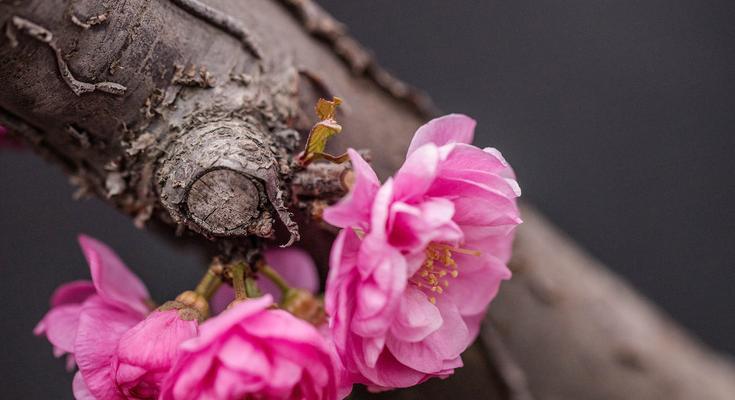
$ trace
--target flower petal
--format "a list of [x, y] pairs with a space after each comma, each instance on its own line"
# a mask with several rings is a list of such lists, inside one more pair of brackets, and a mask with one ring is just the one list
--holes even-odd
[[493, 173], [485, 171], [470, 169], [445, 169], [441, 171], [441, 177], [445, 179], [455, 179], [471, 181], [475, 182], [496, 190], [509, 198], [513, 198], [521, 196], [521, 190], [516, 180], [511, 178], [504, 177], [497, 173]]
[[421, 382], [426, 378], [426, 374], [406, 366], [397, 360], [390, 351], [383, 351], [377, 363], [375, 368], [369, 368], [361, 367], [360, 372], [372, 382], [374, 386], [379, 386], [385, 388], [404, 388], [413, 386]]
[[264, 296], [239, 303], [216, 318], [212, 318], [200, 326], [200, 335], [181, 344], [181, 348], [187, 351], [192, 352], [197, 351], [207, 346], [226, 331], [250, 316], [258, 313], [270, 307], [273, 303], [273, 299], [271, 295], [267, 294]]
[[72, 387], [74, 396], [76, 400], [97, 400], [89, 391], [82, 375], [78, 370], [74, 376]]
[[439, 150], [434, 144], [428, 143], [409, 155], [404, 164], [395, 175], [394, 191], [393, 198], [399, 201], [408, 201], [408, 200], [422, 197], [432, 184], [437, 174], [440, 159]]
[[442, 324], [443, 320], [439, 310], [436, 306], [428, 301], [426, 295], [416, 288], [409, 285], [403, 295], [398, 313], [391, 327], [391, 335], [398, 340], [408, 342], [417, 342], [422, 340], [432, 333], [439, 329]]
[[414, 254], [418, 251], [422, 252], [430, 242], [435, 240], [447, 243], [459, 242], [462, 238], [463, 234], [452, 218], [454, 214], [454, 203], [448, 199], [440, 198], [430, 198], [416, 205], [411, 205], [401, 202], [397, 202], [392, 205], [388, 226], [390, 245], [410, 254]]
[[145, 317], [149, 310], [146, 303], [150, 296], [143, 282], [131, 271], [127, 268], [114, 251], [104, 244], [86, 235], [79, 235], [79, 242], [90, 268], [93, 282], [98, 294], [107, 301], [123, 309], [132, 310]]
[[456, 358], [468, 347], [471, 342], [468, 329], [455, 306], [450, 302], [444, 302], [440, 300], [437, 305], [441, 312], [443, 322], [438, 329], [419, 342], [409, 342], [398, 339], [394, 336], [390, 336], [386, 344], [397, 360], [407, 366], [428, 374], [435, 374], [441, 372], [444, 368], [444, 361]]
[[519, 216], [519, 211], [515, 200], [492, 188], [473, 181], [461, 179], [450, 179], [438, 178], [437, 183], [428, 193], [433, 196], [443, 196], [452, 198], [455, 208], [454, 221], [461, 225], [497, 225], [518, 224], [522, 222]]
[[407, 283], [407, 267], [405, 258], [396, 250], [387, 246], [375, 261], [375, 267], [368, 278], [358, 286], [356, 296], [356, 306], [352, 320], [352, 331], [359, 335], [369, 337], [385, 333], [388, 329], [397, 309], [400, 304], [400, 300]]
[[33, 332], [37, 335], [45, 333], [50, 343], [56, 348], [64, 353], [73, 353], [79, 322], [80, 313], [82, 308], [82, 304], [68, 304], [55, 307], [49, 311]]
[[179, 314], [179, 310], [173, 309], [165, 311], [154, 311], [147, 318], [140, 322], [122, 335], [117, 346], [118, 362], [139, 366], [149, 370], [155, 370], [165, 368], [169, 368], [178, 351], [178, 346], [182, 341], [198, 336], [198, 324], [196, 320], [183, 320]]
[[457, 143], [440, 147], [440, 155], [442, 159], [440, 166], [441, 170], [453, 169], [460, 170], [479, 170], [499, 174], [504, 177], [513, 178], [513, 174], [509, 165], [496, 149], [490, 149], [482, 150], [474, 146], [466, 144]]
[[87, 280], [80, 280], [69, 282], [58, 287], [54, 292], [51, 298], [51, 306], [53, 307], [65, 304], [75, 304], [73, 303], [81, 304], [89, 297], [95, 293], [95, 289], [93, 283]]
[[465, 115], [459, 114], [451, 114], [434, 119], [419, 128], [414, 135], [406, 155], [410, 155], [423, 145], [427, 143], [433, 143], [438, 146], [456, 142], [459, 143], [472, 143], [476, 124], [475, 120]]
[[[290, 286], [307, 290], [312, 293], [316, 293], [319, 289], [319, 278], [316, 266], [312, 258], [306, 251], [295, 247], [285, 248], [269, 249], [265, 251], [265, 259], [285, 280]], [[267, 279], [261, 279], [258, 283], [261, 290], [265, 293], [270, 293], [276, 298], [280, 298], [280, 291], [277, 286]]]
[[124, 333], [137, 324], [142, 319], [138, 315], [127, 310], [117, 308], [110, 305], [101, 297], [93, 296], [84, 303], [79, 320], [79, 327], [76, 338], [74, 352], [79, 369], [90, 393], [98, 399], [125, 399], [115, 385], [112, 366], [113, 357], [117, 348], [118, 342]]
[[479, 256], [455, 254], [455, 260], [458, 266], [459, 273], [457, 277], [450, 280], [441, 297], [447, 296], [456, 306], [462, 315], [475, 315], [482, 312], [496, 295], [502, 281], [510, 278], [511, 274], [505, 264], [490, 254], [483, 253]]
[[351, 191], [342, 199], [336, 204], [324, 210], [323, 216], [324, 220], [333, 225], [339, 227], [359, 227], [365, 230], [370, 220], [371, 205], [380, 186], [380, 182], [374, 171], [366, 161], [353, 149], [348, 149], [348, 153], [352, 162], [352, 166], [355, 176], [354, 184]]

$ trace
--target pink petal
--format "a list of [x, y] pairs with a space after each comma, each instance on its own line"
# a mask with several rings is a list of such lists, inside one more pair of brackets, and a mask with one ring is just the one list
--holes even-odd
[[45, 333], [50, 343], [62, 353], [73, 353], [75, 341], [79, 324], [79, 320], [82, 304], [67, 304], [55, 307], [49, 311], [33, 332], [37, 335]]
[[[297, 363], [281, 357], [276, 357], [274, 360], [274, 367], [268, 379], [269, 392], [276, 392], [273, 394], [281, 394], [277, 397], [284, 397], [290, 393], [295, 385], [302, 379], [303, 368]], [[315, 362], [314, 367], [316, 368], [317, 364]]]
[[375, 384], [384, 388], [403, 388], [413, 386], [423, 381], [426, 376], [424, 373], [408, 367], [396, 360], [390, 351], [383, 351], [377, 363], [375, 368], [367, 368], [361, 365], [360, 372]]
[[216, 340], [225, 332], [245, 319], [266, 309], [273, 304], [273, 297], [268, 294], [261, 297], [242, 302], [218, 316], [209, 320], [200, 326], [200, 335], [181, 344], [182, 349], [191, 352], [201, 350]]
[[381, 254], [374, 254], [376, 266], [370, 276], [369, 280], [362, 282], [357, 291], [356, 307], [352, 320], [352, 331], [358, 335], [370, 337], [385, 333], [389, 327], [394, 315], [400, 304], [401, 298], [407, 283], [407, 267], [405, 259], [399, 252], [387, 246]]
[[361, 241], [351, 229], [347, 228], [341, 231], [333, 243], [330, 256], [330, 265], [325, 294], [325, 308], [330, 317], [329, 321], [331, 334], [337, 345], [343, 348], [346, 338], [348, 325], [345, 321], [351, 318], [351, 309], [353, 308], [354, 298], [351, 294], [359, 276], [355, 271], [358, 251]]
[[513, 178], [512, 170], [506, 161], [497, 150], [491, 151], [484, 151], [472, 145], [458, 143], [440, 147], [440, 154], [443, 161], [439, 164], [442, 171], [450, 169], [461, 170], [479, 170], [499, 174], [504, 177]]
[[[204, 398], [201, 392], [207, 382], [201, 378], [207, 376], [207, 372], [213, 365], [216, 361], [215, 356], [216, 349], [209, 349], [208, 354], [195, 353], [193, 354], [184, 354], [178, 358], [174, 366], [163, 384], [160, 399], [163, 400], [182, 400], [189, 399], [193, 400]], [[210, 375], [209, 379], [213, 379]]]
[[[350, 274], [354, 270], [357, 263], [360, 246], [362, 242], [353, 229], [348, 228], [343, 230], [338, 234], [333, 243], [330, 254], [330, 265], [327, 283], [327, 287], [332, 282], [337, 281], [338, 279]], [[325, 298], [329, 298], [329, 292], [327, 289]]]
[[441, 313], [443, 322], [440, 328], [428, 336], [423, 342], [434, 349], [443, 360], [448, 360], [457, 358], [471, 344], [473, 339], [457, 307], [452, 302], [443, 302], [439, 300], [437, 306]]
[[355, 181], [352, 190], [342, 199], [336, 204], [324, 210], [323, 216], [324, 220], [333, 225], [339, 227], [359, 227], [365, 229], [370, 221], [371, 204], [380, 186], [380, 182], [375, 173], [368, 163], [353, 149], [347, 149], [352, 163], [352, 167], [355, 174]]
[[391, 327], [391, 335], [399, 340], [407, 342], [417, 342], [422, 340], [432, 333], [439, 329], [443, 321], [439, 309], [428, 301], [425, 294], [409, 284], [404, 293], [399, 310]]
[[81, 304], [89, 297], [95, 293], [95, 289], [93, 283], [87, 280], [79, 280], [67, 283], [60, 286], [55, 290], [51, 298], [51, 306], [53, 307], [65, 304], [75, 304], [73, 303]]
[[430, 198], [416, 205], [411, 205], [400, 202], [393, 203], [388, 225], [390, 245], [409, 253], [422, 252], [431, 241], [439, 241], [447, 243], [459, 242], [463, 236], [462, 232], [452, 219], [455, 210], [453, 201], [442, 198]]
[[424, 342], [408, 342], [400, 340], [390, 335], [387, 341], [387, 347], [396, 360], [410, 369], [429, 374], [434, 373], [441, 370], [443, 365], [443, 359], [433, 347], [429, 346]]
[[370, 235], [379, 239], [382, 239], [386, 237], [387, 224], [390, 206], [393, 200], [394, 186], [394, 182], [392, 178], [389, 178], [380, 188], [375, 197], [372, 207], [369, 231]]
[[497, 173], [493, 173], [485, 171], [468, 169], [459, 170], [455, 169], [446, 169], [441, 171], [441, 177], [445, 179], [454, 179], [472, 181], [494, 189], [501, 193], [508, 198], [513, 198], [521, 196], [521, 191], [520, 187], [515, 179], [504, 177]]
[[148, 370], [153, 370], [165, 368], [169, 368], [178, 351], [178, 344], [198, 335], [198, 324], [196, 320], [187, 321], [180, 318], [178, 310], [169, 310], [167, 311], [154, 311], [145, 319], [126, 332], [120, 339], [118, 346], [117, 356], [120, 363], [125, 363], [142, 367]]
[[468, 329], [469, 335], [472, 342], [476, 339], [480, 331], [481, 325], [484, 319], [487, 314], [487, 308], [477, 314], [464, 316], [463, 315], [463, 319]]
[[439, 163], [439, 149], [434, 145], [430, 143], [419, 148], [414, 153], [410, 154], [403, 165], [395, 175], [394, 192], [393, 198], [396, 200], [408, 201], [410, 199], [421, 198], [432, 184], [436, 176]]
[[89, 265], [93, 281], [98, 294], [108, 302], [124, 309], [132, 310], [143, 316], [147, 314], [149, 310], [146, 302], [150, 296], [144, 284], [134, 273], [130, 271], [115, 253], [106, 245], [86, 235], [79, 235], [79, 242]]
[[271, 310], [260, 314], [248, 321], [247, 325], [243, 327], [247, 333], [262, 339], [269, 338], [308, 344], [319, 348], [324, 348], [326, 353], [326, 344], [321, 336], [312, 325], [305, 321], [301, 320], [282, 310]]
[[506, 168], [502, 172], [501, 170], [501, 175], [507, 178], [514, 179], [516, 178], [515, 174], [510, 165], [506, 160], [502, 154], [498, 149], [490, 147], [483, 148], [483, 152], [487, 153], [491, 155], [500, 161]]
[[386, 344], [396, 359], [405, 365], [422, 372], [430, 374], [438, 373], [444, 369], [444, 361], [458, 357], [471, 343], [468, 329], [456, 308], [450, 303], [442, 304], [440, 300], [438, 304], [441, 311], [443, 321], [439, 329], [429, 335], [423, 340], [419, 342], [408, 342], [400, 340], [390, 335]]
[[[244, 336], [234, 335], [228, 338], [218, 353], [218, 357], [229, 369], [245, 373], [252, 376], [258, 376], [264, 380], [267, 380], [271, 372], [271, 363], [268, 355], [256, 340], [246, 340]], [[247, 362], [242, 361], [247, 360]]]
[[447, 296], [456, 306], [462, 315], [475, 315], [483, 311], [497, 294], [502, 280], [509, 279], [511, 275], [505, 264], [490, 254], [484, 253], [478, 256], [455, 254], [454, 258], [458, 266], [459, 273], [457, 277], [450, 280], [448, 285], [441, 297]]
[[134, 313], [111, 306], [102, 298], [93, 296], [84, 303], [80, 317], [74, 352], [79, 369], [90, 393], [98, 399], [124, 399], [115, 385], [112, 366], [113, 358], [119, 340], [125, 332], [137, 324], [141, 318]]
[[446, 196], [453, 200], [455, 207], [454, 221], [461, 225], [497, 225], [518, 224], [522, 222], [519, 216], [519, 211], [515, 200], [506, 196], [494, 189], [472, 181], [457, 179], [447, 179], [439, 178], [436, 185], [430, 190], [429, 194], [435, 196]]
[[97, 400], [89, 391], [82, 375], [79, 371], [74, 375], [72, 387], [74, 396], [76, 400]]
[[379, 357], [383, 350], [385, 346], [385, 336], [380, 336], [376, 337], [368, 337], [363, 339], [363, 351], [366, 364], [369, 367], [375, 367], [377, 363]]
[[514, 235], [514, 231], [518, 224], [514, 224], [489, 226], [476, 226], [462, 225], [461, 228], [465, 235], [466, 243], [472, 243], [473, 248], [482, 249], [482, 251], [492, 255], [505, 264], [510, 260]]
[[[310, 255], [304, 250], [295, 247], [285, 248], [269, 249], [265, 251], [265, 259], [286, 281], [290, 286], [307, 290], [312, 293], [316, 293], [319, 289], [319, 278], [316, 266]], [[272, 293], [276, 298], [280, 298], [280, 291], [272, 282], [265, 278], [258, 281], [259, 286], [264, 293]]]
[[458, 114], [450, 114], [432, 120], [419, 128], [414, 135], [408, 150], [407, 155], [409, 155], [426, 143], [433, 143], [437, 146], [441, 146], [450, 143], [472, 143], [476, 121], [466, 115]]

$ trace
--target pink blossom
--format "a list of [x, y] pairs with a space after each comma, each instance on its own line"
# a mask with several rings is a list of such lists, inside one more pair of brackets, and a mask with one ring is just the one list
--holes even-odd
[[[316, 293], [319, 289], [319, 276], [315, 263], [311, 257], [306, 251], [293, 247], [288, 248], [281, 248], [267, 249], [264, 253], [265, 260], [272, 267], [292, 286], [303, 289], [311, 293]], [[234, 291], [231, 286], [223, 285], [214, 296], [211, 301], [211, 308], [215, 314], [224, 310], [234, 299]], [[277, 286], [267, 279], [263, 278], [258, 280], [258, 286], [262, 293], [270, 294], [275, 298], [279, 300], [281, 293]]]
[[81, 235], [78, 240], [89, 265], [92, 281], [76, 281], [63, 285], [56, 290], [51, 300], [51, 309], [33, 331], [38, 335], [45, 334], [52, 345], [56, 356], [69, 353], [69, 367], [73, 368], [74, 361], [79, 368], [74, 380], [73, 389], [77, 399], [95, 398], [100, 399], [119, 399], [123, 398], [115, 387], [110, 366], [119, 338], [129, 329], [143, 319], [148, 312], [149, 294], [143, 283], [131, 272], [111, 249], [97, 240]]
[[273, 303], [272, 296], [266, 295], [260, 298], [244, 301], [201, 325], [199, 336], [182, 343], [181, 352], [163, 386], [161, 400], [216, 399], [220, 400], [251, 398], [274, 399], [335, 399], [337, 390], [335, 372], [326, 342], [313, 326], [281, 310], [270, 309]]
[[181, 303], [169, 302], [160, 309], [152, 313], [145, 319], [121, 336], [117, 346], [117, 351], [113, 361], [113, 369], [116, 383], [119, 390], [126, 398], [137, 399], [157, 399], [160, 391], [160, 387], [178, 353], [179, 346], [183, 341], [198, 336], [198, 318], [202, 317], [190, 307], [176, 307]]
[[331, 335], [345, 369], [356, 376], [355, 381], [377, 390], [411, 386], [433, 377], [446, 377], [463, 364], [460, 355], [476, 337], [482, 317], [498, 290], [501, 281], [511, 277], [506, 265], [510, 257], [514, 227], [521, 222], [515, 199], [521, 194], [511, 168], [496, 149], [470, 146], [476, 121], [462, 115], [449, 115], [434, 120], [419, 128], [411, 142], [406, 161], [397, 174], [382, 185], [369, 165], [353, 150], [349, 151], [356, 179], [353, 189], [341, 202], [325, 211], [325, 220], [343, 229], [333, 245], [326, 297], [326, 308], [329, 315]]

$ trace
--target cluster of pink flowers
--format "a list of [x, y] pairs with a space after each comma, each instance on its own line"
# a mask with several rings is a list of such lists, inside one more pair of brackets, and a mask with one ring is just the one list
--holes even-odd
[[[337, 385], [334, 356], [327, 342], [315, 327], [283, 311], [272, 309], [273, 299], [269, 293], [259, 298], [238, 303], [225, 312], [200, 324], [197, 311], [172, 302], [152, 311], [148, 292], [143, 284], [107, 246], [89, 237], [80, 236], [80, 243], [89, 265], [93, 281], [76, 281], [61, 286], [52, 297], [50, 310], [34, 330], [37, 335], [45, 334], [58, 357], [67, 354], [68, 369], [78, 367], [73, 384], [74, 397], [79, 400], [138, 399], [241, 399], [249, 396], [268, 399], [336, 399]], [[303, 255], [286, 254], [286, 259], [303, 266]]]
[[[480, 149], [471, 145], [475, 122], [464, 115], [450, 115], [429, 122], [416, 132], [403, 167], [382, 185], [374, 172], [355, 150], [348, 150], [356, 178], [351, 192], [337, 204], [325, 210], [324, 220], [342, 229], [333, 245], [325, 297], [327, 324], [316, 326], [277, 307], [270, 294], [234, 303], [209, 320], [190, 305], [172, 301], [153, 311], [147, 289], [107, 246], [87, 237], [79, 238], [91, 271], [92, 281], [76, 281], [60, 287], [52, 297], [51, 310], [36, 327], [36, 334], [45, 334], [58, 356], [67, 354], [69, 368], [78, 367], [73, 386], [76, 399], [334, 399], [346, 397], [354, 383], [366, 385], [373, 391], [413, 386], [433, 377], [445, 378], [462, 365], [461, 353], [474, 341], [484, 314], [503, 280], [511, 277], [506, 265], [510, 257], [514, 228], [521, 222], [515, 198], [521, 194], [512, 170], [496, 149]], [[319, 285], [312, 261], [302, 253], [289, 249], [271, 253], [269, 262], [312, 291]], [[212, 309], [221, 310], [233, 299], [233, 291], [222, 290], [212, 301]]]

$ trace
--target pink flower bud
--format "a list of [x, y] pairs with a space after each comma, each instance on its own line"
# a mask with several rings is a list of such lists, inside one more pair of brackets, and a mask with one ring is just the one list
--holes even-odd
[[124, 334], [119, 341], [116, 354], [113, 360], [113, 370], [115, 382], [120, 392], [128, 398], [139, 399], [157, 399], [162, 383], [179, 351], [179, 345], [184, 341], [198, 335], [199, 312], [178, 302], [169, 302], [153, 313]]

